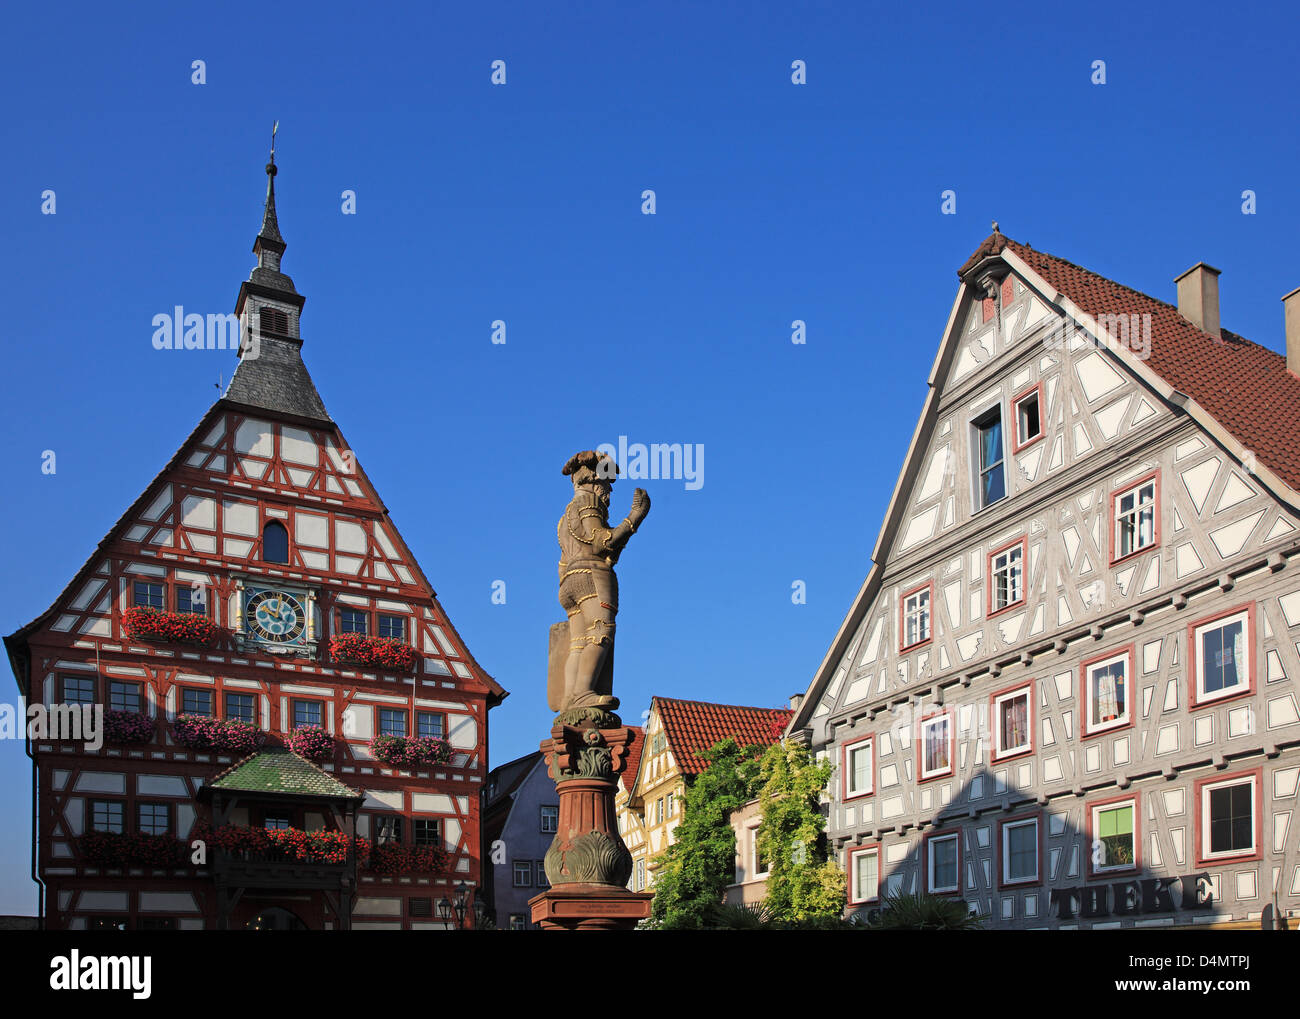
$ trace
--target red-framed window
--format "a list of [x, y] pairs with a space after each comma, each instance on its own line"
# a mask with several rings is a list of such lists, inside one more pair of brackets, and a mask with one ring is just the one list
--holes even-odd
[[140, 713], [145, 710], [145, 701], [143, 683], [110, 678], [106, 680], [107, 698], [106, 709], [114, 711], [126, 711]]
[[326, 728], [326, 712], [325, 701], [313, 698], [295, 697], [290, 700], [290, 730], [295, 730], [303, 727], [316, 726], [322, 728]]
[[1159, 547], [1161, 530], [1160, 473], [1157, 469], [1112, 492], [1110, 499], [1111, 518], [1110, 543], [1110, 561], [1114, 564]]
[[1022, 536], [988, 553], [987, 562], [988, 607], [987, 616], [991, 618], [1025, 602], [1027, 578], [1027, 538]]
[[933, 638], [933, 617], [934, 585], [932, 581], [928, 581], [902, 594], [900, 601], [900, 651], [910, 651], [930, 643]]
[[874, 794], [876, 756], [874, 734], [845, 743], [842, 748], [843, 787], [842, 800], [846, 801], [869, 795]]
[[56, 703], [67, 705], [93, 705], [99, 702], [98, 695], [98, 677], [95, 673], [83, 674], [70, 674], [60, 673], [57, 680], [56, 695]]
[[1034, 680], [995, 691], [990, 697], [991, 758], [994, 762], [1010, 760], [1033, 752], [1034, 701]]
[[950, 710], [925, 716], [921, 720], [917, 748], [917, 778], [920, 783], [952, 775], [954, 771], [955, 739], [955, 716]]
[[363, 606], [341, 603], [335, 607], [335, 634], [356, 633], [396, 640], [411, 645], [414, 628], [411, 615], [400, 613], [375, 611]]
[[1045, 407], [1043, 395], [1043, 388], [1041, 382], [1015, 396], [1012, 401], [1011, 423], [1012, 431], [1012, 453], [1018, 453], [1044, 438], [1043, 415]]
[[881, 855], [879, 842], [848, 848], [846, 855], [846, 869], [848, 877], [848, 901], [850, 905], [863, 905], [879, 901], [880, 896], [881, 872], [880, 865]]
[[927, 834], [923, 840], [923, 857], [926, 892], [938, 895], [959, 895], [961, 890], [961, 871], [962, 859], [960, 831]]
[[1196, 854], [1198, 865], [1204, 866], [1228, 862], [1241, 862], [1261, 859], [1263, 855], [1263, 828], [1262, 767], [1252, 770], [1204, 778], [1194, 784]]
[[1086, 842], [1085, 851], [1088, 857], [1088, 877], [1100, 877], [1137, 871], [1141, 865], [1141, 825], [1140, 796], [1134, 793], [1092, 802], [1087, 805], [1085, 821]]
[[1037, 813], [1026, 813], [998, 820], [998, 850], [999, 888], [1006, 888], [1040, 884], [1042, 880], [1043, 838], [1041, 816]]
[[378, 707], [378, 735], [409, 737], [410, 733], [410, 718], [409, 711], [404, 708]]
[[1251, 694], [1255, 688], [1256, 652], [1256, 605], [1252, 602], [1191, 622], [1188, 627], [1188, 652], [1187, 660], [1190, 708], [1198, 708]]
[[141, 607], [187, 614], [194, 614], [210, 617], [209, 608], [212, 601], [209, 586], [165, 577], [142, 577], [131, 575], [125, 578], [127, 582], [127, 607]]
[[1131, 643], [1125, 647], [1111, 650], [1085, 660], [1080, 665], [1080, 705], [1082, 712], [1082, 736], [1087, 737], [1128, 727], [1133, 725], [1136, 684], [1134, 673], [1135, 649]]
[[178, 696], [178, 714], [189, 714], [213, 717], [216, 715], [216, 691], [214, 687], [202, 687], [180, 686]]
[[416, 709], [416, 730], [415, 735], [420, 738], [429, 738], [446, 739], [448, 735], [448, 728], [447, 717], [444, 712]]

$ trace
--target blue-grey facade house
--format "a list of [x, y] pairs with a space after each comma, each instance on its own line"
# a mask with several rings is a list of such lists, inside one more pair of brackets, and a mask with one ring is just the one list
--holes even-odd
[[549, 887], [542, 862], [557, 832], [559, 811], [557, 790], [539, 750], [492, 770], [482, 792], [484, 875], [485, 892], [498, 929], [535, 929], [529, 918], [528, 901]]

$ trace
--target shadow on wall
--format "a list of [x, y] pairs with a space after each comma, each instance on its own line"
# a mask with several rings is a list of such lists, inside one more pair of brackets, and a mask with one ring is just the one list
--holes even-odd
[[[1150, 819], [1141, 813], [1146, 801], [1131, 789], [1113, 789], [1093, 797], [1070, 797], [1039, 804], [983, 768], [961, 788], [929, 825], [907, 829], [906, 843], [892, 830], [884, 839], [845, 846], [850, 885], [849, 915], [863, 922], [873, 918], [889, 895], [929, 893], [963, 899], [989, 928], [1064, 927], [1104, 927], [1190, 924], [1194, 917], [1212, 915], [1216, 905], [1216, 877], [1202, 870], [1172, 875], [1144, 857], [1143, 845], [1154, 845], [1147, 832]], [[872, 901], [852, 904], [864, 885], [869, 892], [873, 864], [869, 859], [857, 865], [857, 856], [874, 851], [879, 895]]]

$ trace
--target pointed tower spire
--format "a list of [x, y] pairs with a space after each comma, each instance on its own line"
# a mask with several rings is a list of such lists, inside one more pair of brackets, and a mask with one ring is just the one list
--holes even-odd
[[258, 267], [279, 272], [280, 257], [284, 252], [286, 245], [279, 230], [276, 210], [274, 181], [278, 171], [275, 162], [275, 136], [278, 129], [278, 120], [273, 125], [270, 159], [265, 168], [267, 176], [267, 191], [262, 224], [254, 245], [253, 251], [258, 257]]

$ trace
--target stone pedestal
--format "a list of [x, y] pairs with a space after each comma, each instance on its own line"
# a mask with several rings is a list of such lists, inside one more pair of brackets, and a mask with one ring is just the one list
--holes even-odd
[[545, 929], [630, 929], [649, 916], [652, 893], [634, 893], [625, 888], [632, 871], [632, 860], [617, 829], [615, 798], [618, 779], [624, 769], [633, 734], [614, 714], [596, 708], [582, 708], [560, 713], [549, 739], [540, 744], [559, 794], [558, 832], [544, 859], [545, 872], [552, 888], [530, 900], [531, 918]]

